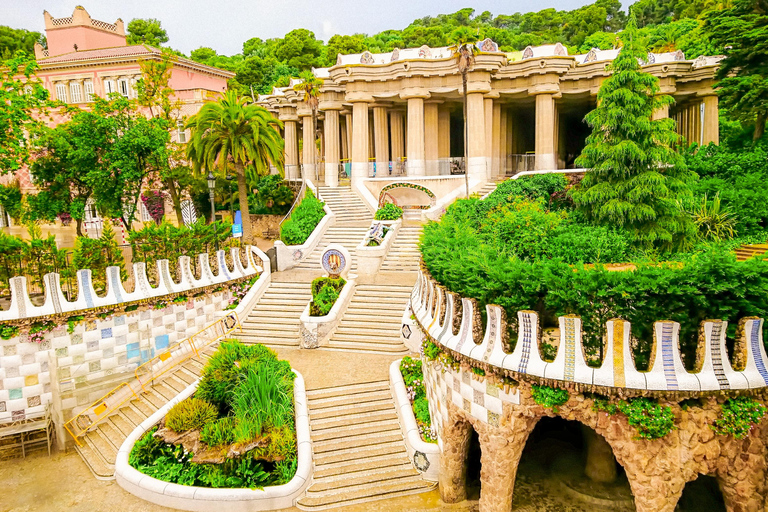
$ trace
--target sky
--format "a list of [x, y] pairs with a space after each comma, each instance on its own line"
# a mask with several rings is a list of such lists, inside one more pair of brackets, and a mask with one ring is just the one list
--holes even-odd
[[444, 0], [431, 2], [415, 0], [276, 0], [130, 0], [126, 2], [111, 0], [0, 0], [0, 25], [44, 32], [43, 10], [47, 10], [55, 18], [70, 16], [77, 5], [83, 5], [93, 19], [112, 23], [119, 17], [127, 24], [133, 18], [155, 18], [160, 20], [169, 37], [168, 45], [187, 54], [201, 46], [211, 47], [220, 54], [230, 55], [242, 52], [242, 43], [253, 37], [264, 39], [280, 37], [294, 28], [305, 28], [314, 32], [317, 38], [325, 41], [334, 34], [375, 33], [388, 29], [403, 29], [415, 19], [430, 15], [453, 12], [466, 7], [474, 8], [478, 14], [487, 10], [495, 15], [544, 9], [551, 7], [569, 10], [592, 2], [588, 0], [543, 0], [536, 2], [513, 0]]

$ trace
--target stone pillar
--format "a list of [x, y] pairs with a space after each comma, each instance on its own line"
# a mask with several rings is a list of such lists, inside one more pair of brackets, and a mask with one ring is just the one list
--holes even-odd
[[349, 159], [349, 148], [347, 142], [347, 130], [346, 115], [339, 114], [338, 119], [339, 119], [340, 139], [340, 159]]
[[690, 143], [690, 135], [688, 127], [689, 109], [686, 107], [682, 109], [681, 116], [681, 133], [686, 143]]
[[508, 118], [508, 110], [505, 108], [501, 108], [500, 111], [499, 134], [499, 176], [505, 176], [507, 172], [507, 155], [509, 152], [509, 140], [508, 142], [509, 133], [507, 128]]
[[297, 125], [295, 118], [290, 120], [283, 118], [285, 133], [285, 178], [288, 180], [295, 180], [300, 179], [300, 171], [298, 163], [298, 148]]
[[444, 420], [441, 436], [443, 443], [443, 448], [440, 456], [439, 487], [441, 499], [446, 503], [457, 503], [465, 500], [467, 496], [466, 480], [467, 476], [467, 463], [472, 427], [467, 421], [459, 418], [455, 412]]
[[493, 106], [491, 117], [492, 117], [491, 142], [491, 149], [492, 167], [491, 178], [493, 179], [501, 174], [501, 168], [500, 164], [501, 156], [501, 105], [497, 100]]
[[326, 110], [324, 123], [325, 143], [325, 185], [329, 187], [337, 187], [338, 183], [340, 156], [339, 110]]
[[345, 116], [345, 127], [347, 150], [347, 155], [346, 157], [351, 164], [352, 153], [353, 121], [353, 116], [351, 112], [346, 112], [344, 118]]
[[425, 149], [424, 126], [424, 95], [406, 95], [407, 103], [407, 122], [408, 120], [407, 135], [408, 139], [406, 151], [407, 151], [407, 174], [410, 176], [421, 176], [425, 175]]
[[404, 120], [402, 111], [396, 110], [391, 110], [390, 115], [391, 145], [391, 156], [392, 160], [399, 163], [405, 155], [404, 140]]
[[[377, 176], [382, 175], [382, 169], [388, 169], [389, 155], [389, 135], [387, 110], [386, 106], [374, 105], [373, 110], [374, 134], [374, 151], [377, 170]], [[387, 170], [384, 174], [388, 174]]]
[[438, 112], [438, 148], [439, 168], [439, 172], [445, 174], [450, 174], [450, 110], [446, 107], [439, 107]]
[[669, 107], [668, 105], [664, 105], [653, 113], [652, 118], [652, 120], [656, 120], [668, 118], [669, 116]]
[[585, 473], [587, 477], [596, 482], [605, 483], [612, 483], [617, 477], [616, 463], [611, 446], [607, 442], [602, 436], [598, 434], [592, 429], [582, 424], [581, 427], [582, 433], [587, 449], [587, 459], [585, 469]]
[[494, 101], [492, 97], [484, 97], [484, 104], [485, 135], [486, 149], [486, 179], [491, 181], [493, 174], [493, 119]]
[[467, 129], [468, 147], [467, 149], [468, 161], [465, 166], [470, 177], [479, 179], [485, 182], [487, 174], [486, 139], [485, 111], [483, 94], [479, 92], [470, 92], [467, 97]]
[[312, 118], [311, 114], [301, 114], [302, 124], [302, 169], [303, 177], [309, 179], [316, 181], [315, 167], [317, 159], [316, 137], [313, 131]]
[[439, 107], [439, 101], [431, 100], [424, 103], [424, 118], [425, 162], [426, 175], [431, 176], [435, 176], [439, 174]]
[[547, 170], [556, 169], [555, 146], [555, 104], [553, 94], [545, 93], [536, 95], [535, 145], [536, 165], [536, 170]]
[[517, 468], [530, 431], [523, 421], [518, 420], [522, 428], [516, 429], [511, 432], [506, 428], [493, 427], [483, 423], [478, 431], [481, 448], [481, 479], [480, 510], [487, 512], [511, 512], [513, 494]]
[[353, 103], [353, 122], [351, 179], [353, 184], [357, 181], [368, 177], [369, 139], [369, 130], [368, 105], [366, 101], [357, 101]]
[[704, 97], [704, 134], [702, 143], [707, 144], [712, 143], [719, 144], [719, 117], [718, 96], [714, 95], [709, 95]]

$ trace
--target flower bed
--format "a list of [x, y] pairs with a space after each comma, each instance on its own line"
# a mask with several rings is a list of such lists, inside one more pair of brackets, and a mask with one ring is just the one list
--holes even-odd
[[437, 443], [437, 435], [436, 430], [432, 427], [428, 401], [426, 395], [426, 390], [422, 368], [422, 362], [405, 355], [400, 364], [400, 370], [405, 384], [408, 397], [411, 403], [420, 435], [423, 441], [433, 443]]
[[310, 316], [327, 316], [338, 299], [347, 281], [340, 277], [335, 279], [328, 277], [322, 277], [313, 280], [311, 287], [312, 297], [312, 301], [310, 304]]
[[287, 245], [300, 245], [305, 243], [325, 215], [324, 203], [317, 199], [311, 189], [307, 189], [306, 194], [299, 205], [295, 209], [288, 220], [281, 227], [281, 240]]
[[135, 443], [128, 460], [132, 467], [153, 478], [182, 485], [219, 488], [260, 488], [285, 484], [293, 478], [297, 468], [297, 447], [293, 392], [293, 373], [288, 362], [278, 360], [274, 352], [260, 345], [244, 345], [234, 339], [222, 343], [203, 371], [202, 378], [194, 396], [175, 405], [157, 427], [149, 431]]

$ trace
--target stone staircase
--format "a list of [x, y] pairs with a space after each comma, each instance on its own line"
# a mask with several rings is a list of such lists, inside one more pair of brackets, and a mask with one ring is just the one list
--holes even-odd
[[401, 343], [400, 330], [402, 323], [402, 314], [409, 299], [412, 287], [403, 285], [366, 285], [358, 284], [350, 303], [339, 324], [329, 341], [327, 349], [360, 351], [396, 354], [405, 354], [409, 350]]
[[419, 270], [420, 253], [418, 245], [422, 230], [422, 226], [401, 226], [396, 238], [393, 243], [379, 271], [411, 271], [415, 272]]
[[315, 467], [313, 483], [296, 504], [302, 510], [321, 510], [430, 491], [435, 485], [423, 480], [409, 460], [387, 380], [372, 382], [311, 390], [307, 392], [311, 434]]
[[744, 245], [736, 249], [737, 260], [744, 261], [752, 257], [765, 255], [768, 251], [768, 244], [755, 244], [753, 245]]
[[318, 191], [322, 199], [336, 216], [336, 223], [363, 223], [367, 226], [373, 218], [372, 213], [360, 197], [349, 187], [319, 187]]
[[484, 185], [475, 193], [479, 195], [480, 198], [484, 199], [489, 195], [497, 188], [498, 182], [489, 182]]
[[309, 282], [277, 282], [273, 279], [263, 296], [242, 323], [243, 331], [237, 336], [243, 343], [259, 343], [271, 346], [299, 346], [300, 316], [306, 306], [311, 299], [311, 286]]
[[307, 257], [294, 268], [301, 270], [311, 270], [317, 272], [318, 277], [323, 273], [320, 266], [320, 257], [322, 252], [329, 244], [333, 243], [340, 244], [347, 249], [352, 257], [352, 264], [351, 271], [355, 272], [357, 268], [356, 248], [362, 241], [367, 232], [368, 228], [371, 225], [367, 223], [365, 225], [355, 226], [332, 226], [327, 229], [323, 237], [309, 256]]
[[135, 398], [126, 402], [123, 406], [100, 422], [84, 436], [80, 438], [81, 445], [75, 444], [75, 449], [98, 480], [114, 480], [114, 466], [118, 450], [127, 437], [138, 425], [199, 378], [205, 363], [216, 350], [218, 343], [214, 343], [200, 352], [199, 357], [194, 357], [186, 361], [171, 371], [161, 380], [156, 382]]

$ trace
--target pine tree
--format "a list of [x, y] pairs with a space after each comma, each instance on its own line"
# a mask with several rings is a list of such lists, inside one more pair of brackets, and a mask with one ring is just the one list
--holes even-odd
[[679, 197], [690, 194], [688, 184], [696, 175], [688, 170], [683, 159], [672, 147], [678, 142], [674, 121], [668, 118], [651, 120], [654, 112], [673, 103], [673, 98], [659, 94], [658, 78], [641, 71], [639, 61], [647, 56], [638, 41], [636, 21], [632, 15], [624, 35], [624, 47], [611, 65], [612, 75], [604, 81], [598, 93], [598, 106], [586, 116], [586, 121], [593, 130], [581, 155], [576, 164], [589, 169], [580, 185], [572, 194], [574, 201], [590, 219], [598, 223], [622, 227], [631, 233], [639, 244], [645, 247], [669, 248], [673, 244], [681, 242], [691, 230], [691, 221], [678, 206]]

